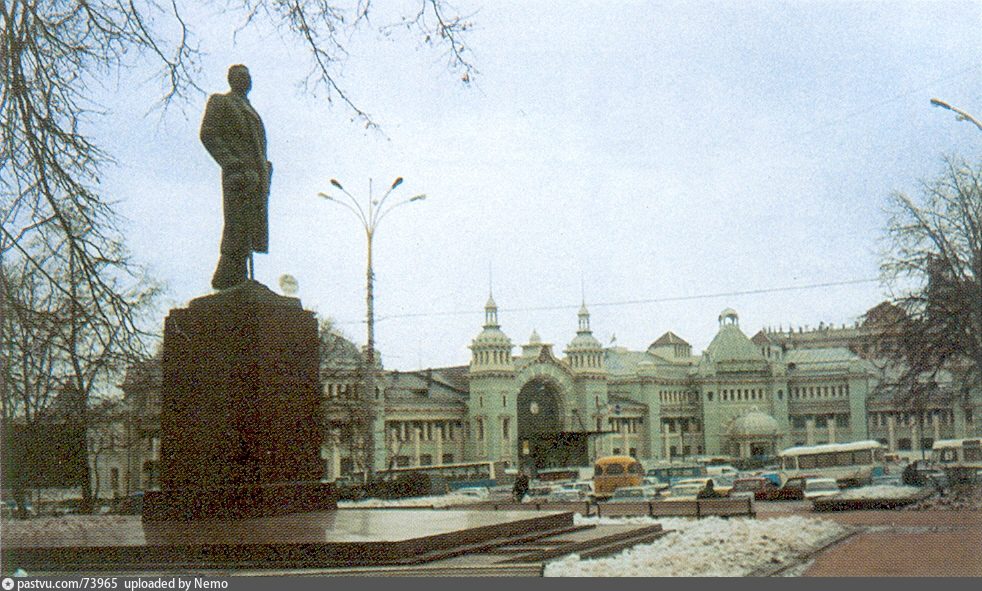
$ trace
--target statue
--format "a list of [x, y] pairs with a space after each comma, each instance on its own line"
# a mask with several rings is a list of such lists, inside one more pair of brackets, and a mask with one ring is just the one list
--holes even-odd
[[253, 278], [252, 252], [268, 252], [268, 200], [273, 165], [267, 160], [265, 131], [261, 118], [246, 99], [252, 85], [248, 69], [243, 65], [232, 65], [228, 71], [229, 93], [211, 95], [208, 100], [200, 131], [200, 139], [209, 153], [221, 167], [222, 177], [224, 224], [220, 250], [220, 258], [212, 280], [212, 287], [219, 289], [231, 288]]

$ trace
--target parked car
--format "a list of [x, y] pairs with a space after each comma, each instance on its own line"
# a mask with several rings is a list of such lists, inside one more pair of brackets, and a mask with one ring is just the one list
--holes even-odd
[[750, 477], [746, 478], [738, 478], [734, 482], [729, 495], [734, 498], [746, 497], [750, 496], [757, 500], [771, 500], [775, 499], [780, 488], [769, 479], [762, 477]]
[[911, 486], [925, 486], [932, 485], [938, 488], [947, 488], [949, 482], [946, 474], [929, 461], [921, 459], [922, 460], [916, 460], [907, 466], [902, 473], [902, 480], [903, 484]]
[[810, 478], [805, 481], [804, 486], [804, 495], [805, 499], [810, 499], [838, 495], [840, 490], [835, 478]]
[[489, 499], [491, 495], [488, 487], [462, 487], [451, 492], [457, 495], [472, 497], [479, 500], [485, 500]]
[[584, 500], [585, 496], [578, 490], [574, 488], [560, 487], [555, 487], [546, 497], [546, 502], [579, 502]]
[[638, 486], [636, 487], [623, 487], [615, 490], [609, 502], [645, 502], [656, 499], [660, 496], [658, 489], [650, 486]]
[[706, 467], [706, 469], [708, 475], [713, 477], [723, 475], [730, 475], [735, 477], [738, 473], [738, 470], [734, 467], [730, 465], [710, 465]]
[[587, 498], [592, 496], [594, 492], [592, 481], [578, 481], [564, 485], [564, 488], [573, 489], [580, 492], [582, 498]]
[[546, 485], [538, 484], [529, 488], [523, 501], [526, 502], [546, 502], [554, 487]]

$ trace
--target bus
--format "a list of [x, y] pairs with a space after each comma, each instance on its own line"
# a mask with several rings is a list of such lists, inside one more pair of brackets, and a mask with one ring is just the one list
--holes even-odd
[[969, 482], [978, 479], [982, 472], [982, 439], [978, 438], [970, 439], [952, 439], [935, 441], [932, 447], [931, 461], [939, 467], [945, 470], [951, 480], [957, 482]]
[[599, 499], [605, 499], [610, 497], [617, 488], [639, 486], [643, 483], [644, 472], [642, 466], [636, 459], [630, 456], [606, 456], [598, 459], [595, 464], [593, 480], [595, 497]]
[[510, 484], [514, 477], [505, 477], [505, 462], [482, 461], [478, 462], [457, 463], [425, 466], [399, 467], [379, 471], [379, 476], [386, 479], [395, 479], [402, 475], [417, 473], [425, 474], [437, 481], [444, 481], [450, 491], [466, 487], [492, 487], [501, 484]]
[[885, 471], [884, 446], [876, 441], [869, 440], [849, 443], [835, 443], [787, 448], [779, 454], [780, 466], [780, 476], [782, 483], [793, 477], [808, 476], [834, 478], [842, 486], [857, 486], [863, 484], [870, 484], [874, 477], [883, 475]]

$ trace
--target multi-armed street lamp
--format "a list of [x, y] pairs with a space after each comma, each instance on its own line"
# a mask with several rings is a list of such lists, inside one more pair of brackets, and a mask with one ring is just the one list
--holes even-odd
[[964, 111], [951, 105], [946, 102], [936, 98], [932, 98], [930, 101], [932, 105], [946, 109], [955, 112], [957, 115], [958, 120], [971, 122], [981, 130], [982, 130], [982, 123], [971, 115]]
[[330, 184], [342, 192], [348, 199], [344, 200], [322, 192], [318, 196], [344, 207], [353, 213], [363, 225], [367, 241], [366, 298], [367, 348], [364, 377], [365, 391], [363, 395], [367, 422], [364, 444], [367, 449], [365, 465], [365, 474], [370, 479], [374, 472], [374, 413], [373, 402], [375, 391], [374, 299], [373, 290], [374, 279], [373, 264], [373, 240], [379, 224], [392, 210], [407, 204], [425, 199], [426, 194], [418, 194], [402, 201], [387, 204], [388, 198], [403, 181], [403, 177], [397, 177], [381, 198], [374, 198], [372, 192], [372, 180], [369, 178], [369, 192], [364, 206], [335, 179], [330, 179]]

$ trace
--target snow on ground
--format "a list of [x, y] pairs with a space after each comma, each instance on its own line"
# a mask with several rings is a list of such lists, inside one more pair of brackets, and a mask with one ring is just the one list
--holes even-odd
[[[135, 517], [115, 515], [69, 515], [65, 516], [54, 516], [36, 517], [28, 519], [2, 519], [2, 530], [4, 534], [23, 536], [41, 535], [50, 533], [69, 534], [75, 533], [80, 534], [90, 531], [95, 528], [113, 528], [133, 521]], [[138, 515], [135, 519], [139, 519]]]
[[339, 501], [337, 506], [348, 508], [407, 507], [444, 507], [477, 503], [482, 500], [472, 496], [455, 494], [451, 493], [446, 495], [418, 497], [399, 499], [383, 499], [371, 498], [354, 501]]
[[847, 489], [834, 498], [855, 500], [860, 499], [891, 499], [910, 498], [921, 492], [922, 488], [909, 486], [876, 485]]
[[546, 576], [742, 576], [762, 567], [786, 563], [844, 531], [844, 527], [836, 522], [795, 516], [764, 520], [708, 517], [700, 520], [677, 518], [576, 518], [577, 523], [662, 524], [665, 529], [676, 530], [649, 544], [634, 546], [613, 557], [585, 560], [574, 555], [549, 563], [544, 571]]

